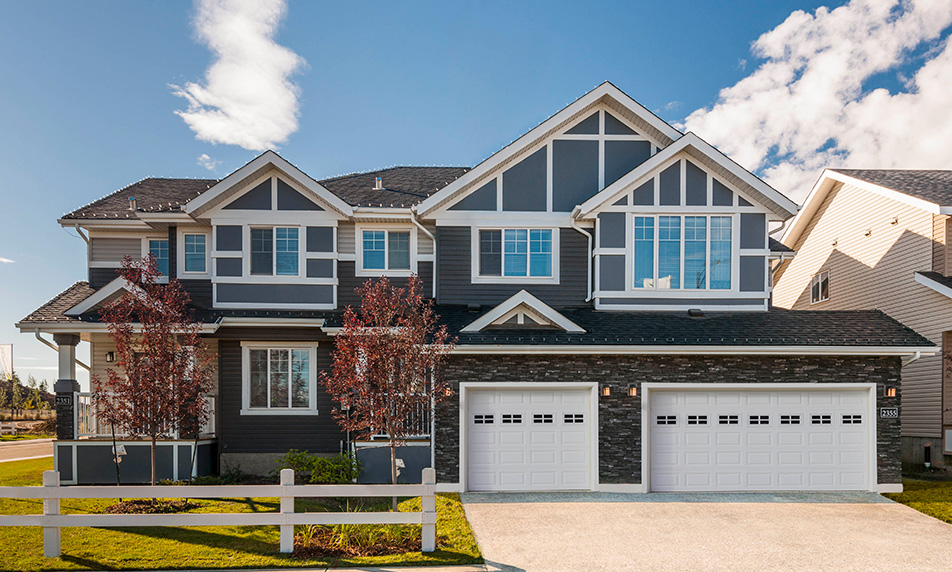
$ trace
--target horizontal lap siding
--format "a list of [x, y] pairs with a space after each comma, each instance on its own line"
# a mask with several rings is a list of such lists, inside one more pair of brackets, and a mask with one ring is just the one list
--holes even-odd
[[[355, 262], [341, 260], [338, 264], [338, 308], [343, 308], [349, 305], [357, 305], [361, 301], [355, 290], [373, 277], [355, 275]], [[432, 294], [433, 262], [418, 262], [418, 271], [422, 284], [423, 294], [428, 298]], [[408, 280], [402, 277], [389, 277], [390, 283], [396, 287], [406, 287]]]
[[[952, 300], [914, 281], [915, 271], [927, 271], [940, 262], [936, 242], [944, 242], [943, 237], [933, 241], [934, 232], [945, 224], [934, 221], [932, 214], [903, 203], [850, 186], [845, 185], [832, 191], [817, 212], [794, 248], [798, 254], [785, 267], [774, 291], [774, 303], [779, 307], [801, 310], [830, 310], [879, 309], [941, 346], [942, 332], [952, 329]], [[940, 437], [942, 401], [942, 359], [936, 356], [925, 357], [903, 368], [902, 424], [904, 436]], [[810, 303], [810, 280], [817, 271], [830, 269], [830, 300], [815, 304]], [[891, 224], [896, 216], [899, 223]]]
[[[317, 386], [318, 416], [244, 416], [240, 414], [242, 398], [242, 382], [241, 347], [239, 339], [219, 339], [220, 387], [220, 431], [219, 436], [222, 454], [239, 453], [282, 453], [292, 449], [307, 450], [313, 453], [338, 453], [345, 437], [331, 415], [333, 403], [318, 379]], [[283, 335], [283, 340], [302, 340], [301, 334], [279, 330], [257, 334], [256, 339], [278, 341]], [[330, 366], [330, 342], [323, 342], [318, 345], [318, 372]], [[224, 334], [230, 338], [240, 336], [240, 331]]]
[[585, 304], [588, 291], [588, 246], [586, 237], [574, 229], [560, 228], [560, 284], [533, 284], [529, 282], [516, 282], [501, 284], [472, 284], [470, 227], [437, 227], [437, 257], [438, 271], [437, 276], [438, 302], [442, 304], [498, 304], [519, 291], [523, 288], [552, 306], [577, 306]]

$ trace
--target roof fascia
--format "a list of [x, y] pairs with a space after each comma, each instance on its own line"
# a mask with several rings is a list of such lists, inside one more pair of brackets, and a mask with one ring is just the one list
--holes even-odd
[[940, 349], [935, 346], [740, 346], [668, 345], [515, 345], [495, 344], [489, 345], [457, 344], [450, 353], [459, 354], [552, 354], [575, 355], [610, 354], [661, 355], [809, 355], [907, 356], [922, 355], [935, 355]]
[[213, 200], [246, 178], [269, 164], [278, 170], [293, 178], [322, 201], [329, 205], [340, 214], [346, 217], [353, 216], [353, 208], [345, 202], [298, 168], [287, 161], [272, 150], [268, 150], [220, 181], [210, 189], [186, 204], [186, 213], [194, 217], [200, 216], [213, 208], [210, 204]]
[[64, 227], [69, 228], [79, 226], [86, 229], [95, 230], [147, 230], [152, 227], [142, 220], [136, 219], [108, 219], [104, 217], [100, 219], [93, 218], [91, 219], [57, 219], [57, 223]]
[[64, 312], [68, 316], [78, 316], [90, 310], [110, 297], [121, 290], [127, 290], [124, 277], [119, 276], [108, 283], [88, 297]]
[[[99, 322], [19, 322], [14, 325], [22, 332], [24, 331], [33, 332], [38, 330], [41, 333], [104, 333], [109, 331], [108, 324]], [[206, 323], [202, 325], [199, 331], [203, 334], [214, 334], [218, 329], [221, 324], [217, 323]], [[142, 331], [141, 324], [134, 326], [134, 331], [138, 333]]]
[[479, 332], [512, 310], [524, 305], [544, 318], [565, 331], [571, 333], [585, 333], [584, 329], [580, 327], [557, 311], [525, 290], [520, 291], [462, 329], [461, 332]]
[[222, 317], [219, 323], [221, 327], [281, 327], [304, 328], [312, 327], [317, 328], [323, 327], [325, 320], [322, 318], [275, 318], [253, 317]]
[[919, 272], [916, 272], [914, 276], [916, 282], [925, 286], [949, 298], [952, 298], [952, 288], [933, 280], [923, 275]]
[[673, 142], [682, 136], [681, 132], [666, 123], [612, 84], [606, 81], [556, 113], [531, 130], [488, 158], [456, 180], [414, 207], [414, 211], [421, 216], [427, 216], [461, 189], [480, 179], [508, 159], [517, 154], [557, 126], [582, 110], [595, 104], [604, 97], [610, 97], [639, 117]]

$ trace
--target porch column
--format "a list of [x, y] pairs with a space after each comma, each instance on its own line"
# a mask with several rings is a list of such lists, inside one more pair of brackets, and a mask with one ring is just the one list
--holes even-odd
[[57, 439], [75, 439], [75, 430], [76, 400], [80, 387], [76, 377], [76, 347], [80, 341], [80, 337], [75, 334], [54, 334], [54, 340], [58, 347], [58, 378], [54, 385], [56, 414], [57, 414]]

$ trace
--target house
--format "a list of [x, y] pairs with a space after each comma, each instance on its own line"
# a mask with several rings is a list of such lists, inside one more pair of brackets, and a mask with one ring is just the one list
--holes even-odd
[[776, 272], [774, 305], [795, 310], [835, 310], [878, 309], [907, 325], [944, 350], [940, 355], [927, 355], [907, 360], [902, 369], [902, 462], [921, 466], [926, 461], [941, 466], [952, 461], [952, 394], [949, 384], [949, 356], [952, 327], [952, 252], [952, 171], [918, 170], [863, 170], [825, 169], [799, 213], [784, 233], [782, 242], [797, 251], [796, 257], [783, 263]]
[[[76, 430], [87, 424], [76, 393], [74, 351], [80, 341], [91, 343], [91, 371], [102, 372], [112, 347], [95, 310], [125, 287], [113, 275], [122, 255], [151, 253], [185, 285], [220, 357], [214, 419], [207, 431], [201, 471], [216, 463], [267, 472], [276, 457], [291, 448], [331, 454], [347, 447], [315, 374], [328, 365], [343, 306], [355, 303], [354, 287], [366, 279], [385, 275], [398, 282], [417, 273], [458, 343], [445, 371], [455, 393], [420, 424], [423, 443], [412, 457], [435, 464], [441, 484], [461, 490], [732, 491], [825, 489], [900, 490], [898, 392], [901, 360], [936, 352], [933, 343], [879, 311], [798, 312], [771, 308], [771, 262], [793, 255], [791, 250], [768, 236], [768, 225], [792, 218], [797, 205], [693, 134], [677, 131], [610, 83], [603, 83], [473, 168], [401, 167], [317, 181], [270, 150], [221, 180], [146, 179], [64, 216], [59, 222], [86, 235], [90, 275], [17, 324], [23, 332], [53, 334], [60, 351], [58, 466], [69, 482], [83, 482], [94, 463], [80, 460], [92, 441]], [[188, 443], [170, 439], [164, 462], [176, 474], [187, 474]], [[107, 448], [99, 463], [112, 471]]]

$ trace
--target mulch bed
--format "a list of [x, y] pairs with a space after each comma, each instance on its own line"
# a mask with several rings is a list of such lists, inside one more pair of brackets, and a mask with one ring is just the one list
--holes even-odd
[[336, 535], [332, 528], [322, 528], [318, 529], [308, 543], [304, 545], [300, 537], [296, 537], [294, 549], [291, 555], [293, 558], [308, 559], [316, 559], [329, 556], [336, 557], [354, 557], [402, 554], [409, 552], [417, 552], [421, 550], [421, 541], [419, 537], [405, 538], [401, 544], [381, 539], [369, 546], [341, 546], [336, 543]]
[[183, 512], [203, 506], [194, 502], [171, 500], [160, 500], [153, 501], [149, 499], [132, 499], [134, 500], [123, 501], [105, 508], [104, 512], [108, 514], [169, 514]]

